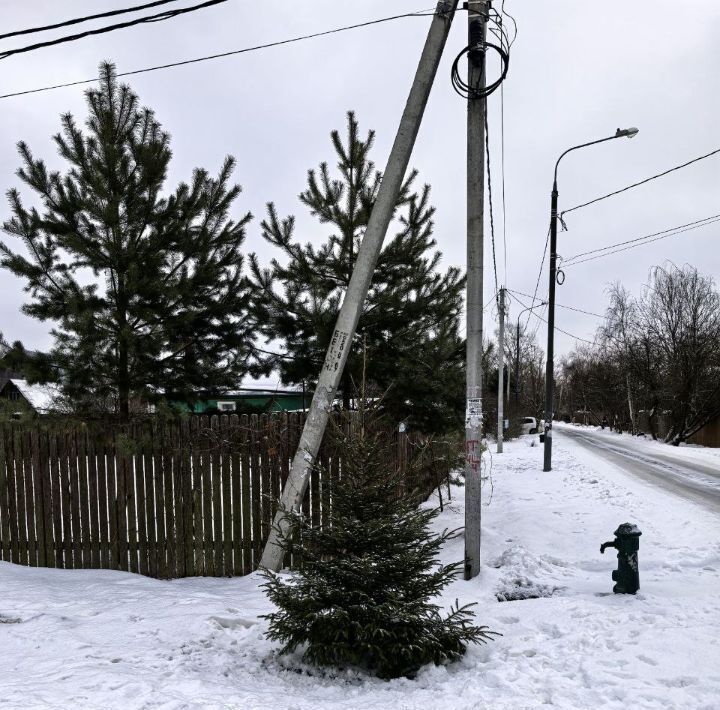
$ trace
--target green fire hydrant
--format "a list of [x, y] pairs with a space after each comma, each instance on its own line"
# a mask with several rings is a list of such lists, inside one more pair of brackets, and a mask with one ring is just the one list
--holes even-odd
[[602, 543], [600, 550], [602, 554], [608, 546], [618, 549], [618, 569], [612, 571], [612, 578], [616, 583], [613, 588], [613, 593], [635, 594], [639, 588], [639, 574], [638, 561], [639, 539], [641, 532], [636, 525], [629, 523], [622, 523], [614, 533], [615, 541]]

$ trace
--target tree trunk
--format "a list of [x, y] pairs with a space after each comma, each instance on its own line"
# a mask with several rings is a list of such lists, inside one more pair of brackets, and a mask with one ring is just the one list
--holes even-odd
[[648, 419], [648, 424], [651, 436], [652, 436], [653, 440], [657, 440], [658, 436], [657, 434], [656, 417], [657, 405], [654, 405], [651, 410]]
[[631, 426], [631, 432], [634, 436], [637, 432], [634, 409], [633, 405], [629, 374], [626, 374], [626, 381], [628, 402], [629, 414]]

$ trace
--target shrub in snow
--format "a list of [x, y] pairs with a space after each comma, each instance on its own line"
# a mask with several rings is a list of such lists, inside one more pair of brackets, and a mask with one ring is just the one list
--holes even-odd
[[294, 516], [294, 536], [281, 541], [287, 551], [303, 560], [297, 572], [289, 578], [267, 572], [266, 592], [278, 610], [265, 616], [269, 621], [268, 637], [282, 643], [281, 654], [304, 648], [304, 660], [313, 664], [339, 667], [358, 666], [384, 678], [411, 676], [424, 664], [452, 661], [462, 657], [469, 643], [486, 642], [494, 632], [472, 625], [472, 615], [467, 606], [452, 608], [446, 617], [432, 600], [457, 575], [462, 563], [440, 566], [437, 555], [445, 541], [457, 535], [457, 530], [435, 535], [428, 529], [438, 510], [418, 509], [401, 475], [395, 470], [389, 446], [366, 413], [360, 411], [354, 433], [336, 432], [345, 453], [342, 477], [324, 492], [323, 505], [330, 505], [329, 525], [313, 527], [299, 516]]

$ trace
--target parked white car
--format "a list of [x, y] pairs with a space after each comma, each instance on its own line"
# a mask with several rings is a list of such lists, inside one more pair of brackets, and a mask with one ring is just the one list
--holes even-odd
[[537, 420], [533, 417], [523, 417], [521, 421], [521, 428], [523, 434], [538, 434]]

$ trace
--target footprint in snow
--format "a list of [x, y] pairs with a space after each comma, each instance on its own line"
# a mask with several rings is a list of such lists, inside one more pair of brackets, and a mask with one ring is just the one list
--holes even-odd
[[209, 620], [215, 622], [219, 627], [227, 629], [250, 628], [258, 623], [257, 621], [235, 617], [236, 618], [230, 618], [214, 616], [208, 618]]

